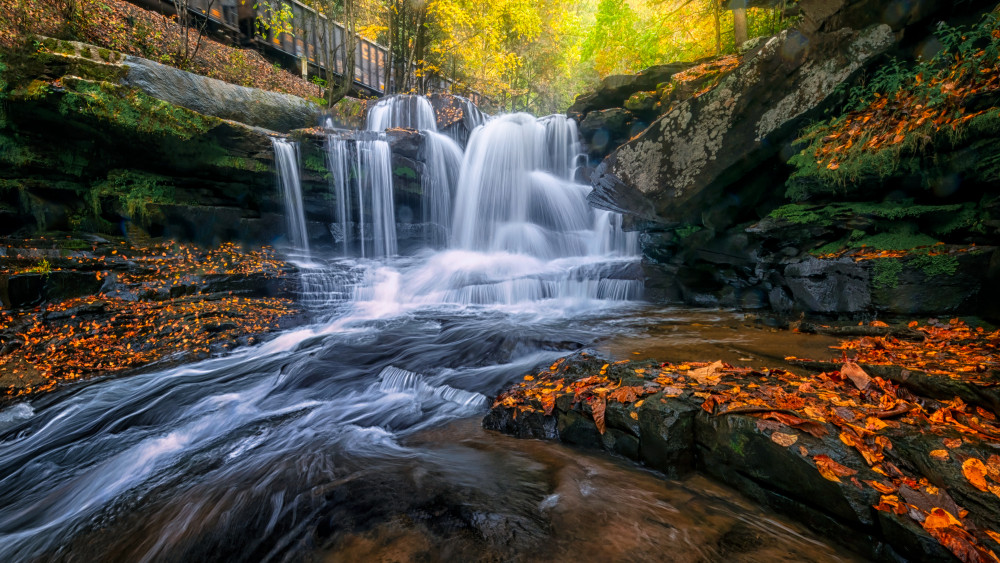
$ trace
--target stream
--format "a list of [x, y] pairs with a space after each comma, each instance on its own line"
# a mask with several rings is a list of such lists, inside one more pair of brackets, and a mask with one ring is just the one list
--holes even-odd
[[[300, 301], [316, 322], [278, 334], [267, 343], [193, 365], [80, 385], [0, 411], [0, 558], [6, 561], [535, 561], [841, 561], [853, 558], [786, 519], [767, 514], [729, 490], [700, 477], [671, 482], [632, 463], [551, 443], [514, 439], [484, 431], [479, 424], [493, 394], [538, 367], [586, 346], [608, 355], [774, 363], [794, 352], [765, 330], [747, 328], [737, 313], [657, 309], [642, 303], [636, 236], [621, 231], [621, 218], [586, 205], [589, 187], [574, 183], [575, 125], [563, 117], [536, 118], [522, 114], [491, 119], [473, 132], [460, 165], [438, 182], [437, 197], [449, 200], [436, 214], [453, 213], [435, 237], [442, 244], [407, 257], [396, 256], [392, 201], [386, 194], [385, 172], [362, 168], [385, 151], [383, 139], [331, 144], [330, 163], [344, 167], [338, 193], [354, 194], [359, 208], [339, 211], [340, 230], [363, 232], [353, 258], [309, 252], [299, 218], [289, 215], [290, 255], [300, 263], [303, 290]], [[295, 148], [276, 141], [278, 157], [295, 159]], [[394, 114], [379, 105], [372, 112], [391, 127]], [[813, 339], [809, 345], [821, 350], [828, 342]], [[287, 174], [280, 183], [295, 192]]]

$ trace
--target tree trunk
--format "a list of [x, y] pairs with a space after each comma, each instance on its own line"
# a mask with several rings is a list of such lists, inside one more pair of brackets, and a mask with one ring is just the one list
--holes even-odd
[[341, 82], [335, 87], [329, 84], [328, 93], [328, 107], [332, 107], [349, 93], [353, 85], [355, 74], [355, 64], [357, 40], [356, 31], [356, 8], [354, 0], [344, 0], [344, 29], [342, 45], [345, 51], [345, 63]]
[[715, 31], [716, 53], [717, 55], [721, 55], [722, 50], [721, 37], [721, 4], [722, 0], [716, 0], [714, 3], [714, 13]]
[[748, 30], [747, 11], [745, 7], [733, 9], [734, 24], [735, 47], [738, 48], [749, 39], [748, 34]]

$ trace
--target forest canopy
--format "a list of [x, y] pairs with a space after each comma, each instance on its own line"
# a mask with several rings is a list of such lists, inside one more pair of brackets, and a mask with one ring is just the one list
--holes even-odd
[[[567, 109], [576, 94], [593, 86], [600, 79], [611, 74], [634, 73], [653, 65], [682, 60], [693, 60], [736, 51], [738, 39], [770, 35], [794, 22], [787, 15], [790, 1], [760, 0], [753, 2], [722, 0], [454, 0], [353, 0], [361, 3], [359, 33], [390, 47], [397, 63], [395, 84], [405, 84], [404, 90], [422, 91], [421, 77], [446, 76], [488, 97], [495, 109], [524, 110], [540, 114]], [[416, 77], [403, 76], [409, 60], [417, 67]]]

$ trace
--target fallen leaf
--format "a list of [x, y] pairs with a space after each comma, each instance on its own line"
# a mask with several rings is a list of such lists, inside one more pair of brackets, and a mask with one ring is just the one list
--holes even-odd
[[639, 418], [638, 413], [633, 411], [634, 412], [630, 412], [630, 417], [634, 420], [638, 421]]
[[992, 539], [999, 544], [1000, 544], [1000, 533], [995, 532], [990, 530], [985, 530], [985, 533]]
[[603, 435], [605, 432], [605, 416], [606, 402], [604, 398], [596, 398], [591, 404], [594, 420], [598, 430]]
[[947, 450], [941, 449], [931, 451], [929, 455], [934, 458], [941, 460], [949, 460], [950, 456]]
[[849, 361], [844, 363], [840, 370], [841, 375], [851, 380], [857, 388], [863, 391], [870, 385], [871, 379], [869, 375], [859, 366], [855, 362]]
[[798, 436], [794, 434], [789, 434], [778, 432], [774, 432], [770, 437], [773, 442], [782, 446], [787, 447], [792, 445], [797, 442]]
[[690, 376], [695, 378], [699, 383], [704, 384], [707, 380], [718, 379], [718, 374], [723, 371], [724, 365], [722, 361], [717, 361], [705, 367], [692, 370], [689, 373]]
[[802, 455], [804, 457], [808, 455], [808, 451], [804, 446], [800, 445], [799, 448], [800, 455]]
[[864, 482], [880, 493], [885, 494], [890, 494], [896, 492], [895, 487], [881, 483], [877, 481], [873, 480], [865, 480]]
[[957, 438], [946, 438], [942, 441], [946, 447], [950, 449], [954, 449], [960, 447], [962, 444], [962, 440]]
[[857, 471], [840, 464], [835, 461], [827, 455], [819, 455], [812, 458], [819, 472], [825, 479], [836, 482], [840, 482], [839, 477], [845, 477], [857, 474]]
[[807, 420], [791, 415], [783, 413], [770, 412], [765, 415], [765, 418], [776, 420], [786, 425], [806, 432], [818, 438], [821, 438], [827, 435], [828, 431], [823, 425], [815, 421]]
[[941, 508], [936, 507], [931, 510], [922, 525], [926, 529], [934, 529], [945, 528], [951, 526], [964, 527], [962, 523], [949, 512]]
[[962, 470], [964, 475], [971, 484], [978, 489], [985, 492], [989, 490], [985, 478], [988, 472], [987, 468], [983, 462], [976, 458], [968, 458], [963, 464]]

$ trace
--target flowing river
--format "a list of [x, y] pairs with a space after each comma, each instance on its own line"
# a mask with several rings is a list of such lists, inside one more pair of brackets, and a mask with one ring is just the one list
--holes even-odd
[[[736, 314], [654, 310], [641, 303], [636, 237], [620, 231], [620, 218], [587, 206], [588, 187], [574, 183], [575, 126], [564, 118], [496, 117], [474, 131], [459, 166], [437, 187], [436, 219], [449, 212], [448, 222], [434, 237], [441, 245], [407, 257], [393, 256], [395, 228], [382, 216], [371, 242], [360, 241], [363, 258], [305, 256], [302, 300], [317, 322], [280, 334], [265, 344], [189, 366], [84, 385], [0, 411], [0, 557], [6, 561], [363, 561], [398, 560], [711, 561], [832, 561], [852, 559], [792, 523], [761, 511], [727, 490], [699, 477], [670, 482], [633, 464], [548, 443], [516, 440], [483, 431], [479, 425], [491, 395], [539, 365], [586, 346], [623, 356], [633, 341], [661, 353], [651, 342], [687, 342], [693, 352], [747, 355], [743, 333], [701, 334], [689, 327], [738, 325]], [[369, 192], [377, 182], [344, 172], [339, 190], [390, 214], [391, 200]], [[375, 138], [351, 147], [331, 143], [331, 163], [358, 162], [381, 141]], [[363, 229], [364, 220], [344, 208], [339, 219], [345, 229]], [[392, 108], [375, 106], [382, 127], [394, 126]], [[305, 233], [290, 220], [293, 243]], [[297, 152], [277, 143], [283, 155]]]

